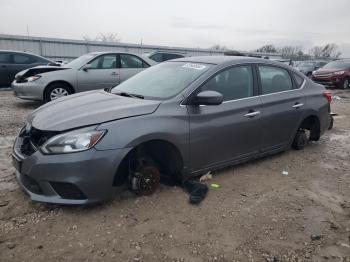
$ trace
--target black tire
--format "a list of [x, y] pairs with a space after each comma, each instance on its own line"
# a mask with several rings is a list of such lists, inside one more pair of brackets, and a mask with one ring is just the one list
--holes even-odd
[[297, 150], [299, 150], [303, 149], [308, 142], [308, 138], [304, 130], [299, 130], [296, 135], [292, 144], [292, 147]]
[[[46, 88], [44, 94], [44, 102], [46, 103], [56, 99], [63, 96], [66, 96], [72, 94], [71, 88], [66, 84], [64, 83], [53, 83]], [[56, 98], [55, 97], [56, 95]]]
[[344, 81], [342, 88], [343, 86], [343, 89], [345, 89], [349, 88], [349, 78], [346, 78]]

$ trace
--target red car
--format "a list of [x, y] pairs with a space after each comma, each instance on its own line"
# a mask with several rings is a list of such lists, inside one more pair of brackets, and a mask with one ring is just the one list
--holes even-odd
[[335, 87], [344, 89], [349, 88], [350, 78], [350, 59], [344, 59], [340, 60], [332, 61], [321, 68], [313, 72], [312, 76], [312, 80], [317, 83], [327, 86]]

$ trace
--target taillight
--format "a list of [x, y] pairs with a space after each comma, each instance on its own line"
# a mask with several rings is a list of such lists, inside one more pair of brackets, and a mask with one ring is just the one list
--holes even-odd
[[323, 92], [323, 95], [328, 101], [330, 104], [332, 101], [332, 93], [330, 91], [327, 91]]

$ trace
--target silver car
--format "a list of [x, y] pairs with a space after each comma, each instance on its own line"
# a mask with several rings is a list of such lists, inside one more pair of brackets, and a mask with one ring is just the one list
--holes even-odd
[[127, 53], [103, 52], [95, 52], [81, 56], [67, 64], [62, 66], [39, 66], [22, 71], [16, 75], [15, 79], [12, 84], [13, 89], [16, 96], [23, 99], [36, 100], [47, 102], [54, 100], [60, 97], [79, 92], [100, 89], [112, 88], [130, 77], [155, 64], [153, 60], [138, 55]]

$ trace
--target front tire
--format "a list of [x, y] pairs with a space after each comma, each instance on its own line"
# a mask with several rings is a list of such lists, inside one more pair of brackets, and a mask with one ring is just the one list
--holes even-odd
[[68, 85], [67, 85], [63, 83], [55, 83], [46, 88], [44, 95], [44, 102], [46, 103], [57, 99], [61, 97], [70, 95], [72, 93], [71, 90]]
[[343, 85], [343, 89], [345, 89], [349, 88], [349, 80], [347, 77], [344, 81]]
[[296, 135], [292, 144], [292, 147], [297, 150], [300, 150], [304, 148], [308, 141], [308, 138], [304, 130], [299, 130]]

